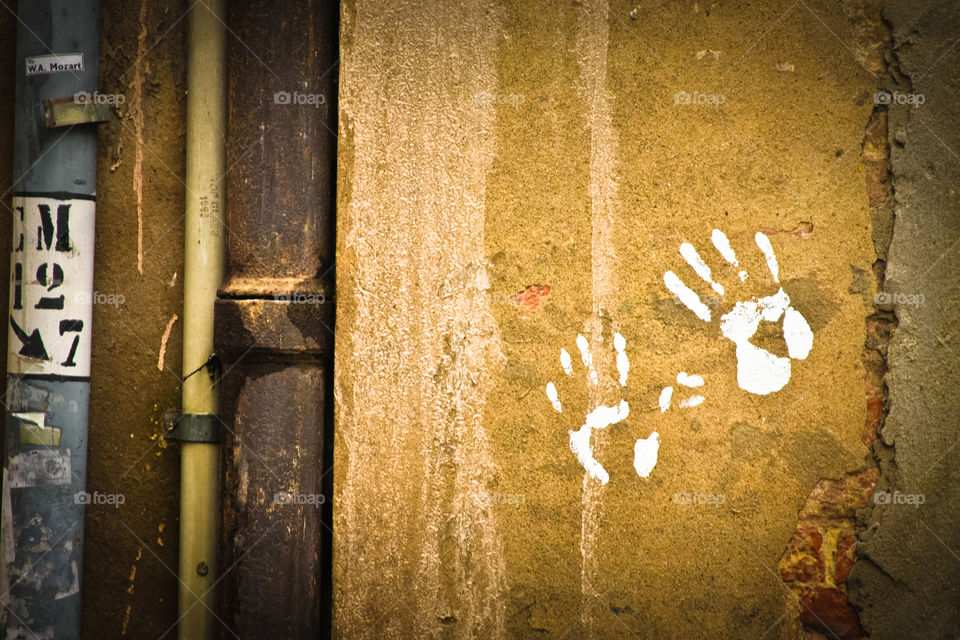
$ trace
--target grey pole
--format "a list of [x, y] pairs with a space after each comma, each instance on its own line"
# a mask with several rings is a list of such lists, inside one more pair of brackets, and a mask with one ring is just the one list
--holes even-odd
[[19, 3], [17, 47], [13, 220], [9, 317], [8, 358], [3, 471], [0, 582], [0, 600], [5, 638], [79, 639], [84, 509], [91, 496], [85, 492], [92, 308], [97, 122], [104, 111], [76, 94], [95, 94], [98, 82], [99, 2], [94, 0], [33, 0]]

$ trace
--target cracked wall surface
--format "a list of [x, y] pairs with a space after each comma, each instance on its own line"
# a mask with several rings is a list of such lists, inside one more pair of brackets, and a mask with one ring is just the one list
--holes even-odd
[[850, 576], [851, 600], [859, 610], [865, 631], [875, 640], [913, 638], [953, 638], [960, 625], [957, 591], [960, 580], [960, 486], [957, 469], [960, 458], [957, 387], [960, 383], [958, 332], [960, 253], [960, 117], [957, 106], [960, 95], [960, 53], [957, 46], [960, 30], [957, 3], [917, 3], [892, 0], [884, 10], [893, 34], [887, 89], [904, 97], [889, 104], [888, 113], [893, 229], [885, 275], [885, 291], [892, 296], [885, 308], [894, 329], [887, 353], [888, 412], [874, 450], [881, 474], [874, 499], [859, 516], [860, 557]]

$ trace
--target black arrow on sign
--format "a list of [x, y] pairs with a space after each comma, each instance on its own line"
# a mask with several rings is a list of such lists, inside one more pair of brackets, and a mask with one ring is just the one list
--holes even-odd
[[11, 316], [10, 320], [12, 328], [18, 339], [23, 343], [23, 347], [19, 350], [19, 355], [27, 357], [45, 360], [49, 360], [39, 329], [34, 329], [32, 333], [28, 335], [24, 330], [17, 325]]

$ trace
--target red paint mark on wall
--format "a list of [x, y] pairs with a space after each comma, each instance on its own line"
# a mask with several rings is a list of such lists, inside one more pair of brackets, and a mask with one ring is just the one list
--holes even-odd
[[522, 315], [526, 312], [532, 312], [538, 308], [542, 299], [550, 293], [551, 289], [550, 285], [531, 285], [521, 292], [510, 297], [511, 301], [518, 307], [518, 314]]

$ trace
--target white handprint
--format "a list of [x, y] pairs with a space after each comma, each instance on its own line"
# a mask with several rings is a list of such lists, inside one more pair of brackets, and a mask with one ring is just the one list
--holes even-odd
[[[621, 400], [617, 405], [600, 405], [589, 411], [582, 426], [576, 431], [569, 431], [570, 441], [570, 448], [590, 477], [597, 479], [604, 485], [609, 481], [609, 475], [604, 468], [593, 456], [593, 448], [590, 442], [591, 434], [594, 429], [601, 429], [620, 422], [629, 416], [629, 403], [625, 400]], [[659, 446], [659, 435], [655, 430], [647, 438], [637, 440], [634, 450], [634, 466], [640, 477], [647, 477], [656, 464]], [[625, 351], [626, 341], [622, 334], [616, 333], [613, 340], [620, 387], [626, 387], [630, 365]], [[583, 365], [586, 369], [588, 384], [596, 388], [599, 381], [587, 339], [582, 335], [578, 335], [576, 341]], [[545, 390], [548, 398], [555, 410], [562, 413], [562, 405], [555, 385], [552, 381], [547, 383]], [[574, 373], [572, 358], [565, 348], [560, 349], [560, 364], [565, 374], [571, 377]]]
[[[764, 395], [781, 390], [789, 381], [791, 374], [791, 359], [805, 359], [812, 348], [813, 333], [803, 315], [791, 306], [789, 298], [781, 286], [774, 295], [737, 302], [732, 309], [720, 318], [721, 333], [736, 345], [738, 385], [743, 389], [754, 394]], [[751, 343], [761, 320], [776, 322], [781, 320], [789, 357], [780, 357]], [[672, 271], [667, 271], [663, 277], [665, 285], [686, 306], [705, 322], [711, 322], [711, 311], [689, 287]], [[721, 298], [725, 293], [724, 287], [713, 280], [712, 272], [691, 243], [682, 243], [680, 253], [701, 279], [705, 281]], [[763, 254], [774, 282], [779, 284], [779, 268], [770, 240], [764, 233], [756, 232], [755, 242]], [[724, 259], [733, 266], [739, 268], [739, 262], [727, 238], [721, 231], [713, 229], [711, 242]], [[740, 280], [745, 281], [749, 275], [744, 269], [737, 272]]]

